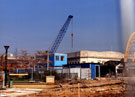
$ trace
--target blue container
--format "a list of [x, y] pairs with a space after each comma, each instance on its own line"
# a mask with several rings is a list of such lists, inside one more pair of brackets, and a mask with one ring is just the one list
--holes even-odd
[[62, 66], [67, 64], [67, 55], [66, 54], [54, 53], [56, 54], [52, 54], [49, 58], [51, 62], [50, 65], [51, 66], [62, 67]]
[[[100, 66], [100, 64], [90, 64], [91, 66], [91, 78], [93, 79], [97, 78], [96, 77], [96, 73], [100, 73], [98, 72], [101, 70], [97, 70], [99, 71], [97, 72], [96, 71], [96, 66]], [[99, 69], [101, 68], [97, 68]], [[97, 74], [98, 76], [99, 74]]]

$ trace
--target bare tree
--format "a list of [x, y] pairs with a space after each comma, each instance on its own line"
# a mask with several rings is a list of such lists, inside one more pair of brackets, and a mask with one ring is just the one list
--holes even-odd
[[19, 66], [19, 67], [27, 69], [29, 66], [29, 60], [30, 56], [28, 56], [28, 52], [25, 50], [21, 50], [21, 54], [20, 52], [21, 56], [20, 54], [20, 60], [21, 66]]
[[4, 67], [4, 55], [2, 53], [0, 56], [0, 71], [3, 71]]
[[39, 64], [47, 64], [47, 52], [39, 51], [37, 51], [35, 55], [37, 60]]
[[47, 69], [48, 68], [49, 68], [47, 64], [50, 64], [51, 62], [52, 61], [48, 60], [50, 58], [48, 57], [52, 55], [49, 55], [49, 53], [45, 51], [37, 51], [35, 55], [36, 57], [37, 63], [41, 65], [38, 65], [38, 69], [39, 67], [40, 69], [42, 73], [42, 74], [40, 72], [41, 80], [43, 78], [42, 75], [44, 73]]

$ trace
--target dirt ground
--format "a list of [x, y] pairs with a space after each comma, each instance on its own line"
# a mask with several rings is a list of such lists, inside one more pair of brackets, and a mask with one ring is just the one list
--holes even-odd
[[39, 93], [43, 90], [41, 89], [37, 89], [23, 88], [5, 88], [7, 89], [0, 90], [0, 97], [16, 97], [20, 96], [25, 95], [25, 97], [28, 95], [35, 94], [35, 93]]
[[[93, 80], [91, 79], [92, 80], [76, 81], [72, 81], [68, 82], [60, 83], [54, 87], [43, 89], [40, 93], [36, 93], [28, 95], [26, 96], [29, 97], [124, 97], [125, 86], [122, 80], [113, 79], [107, 78], [101, 78]], [[25, 96], [18, 96], [21, 97], [27, 97]]]

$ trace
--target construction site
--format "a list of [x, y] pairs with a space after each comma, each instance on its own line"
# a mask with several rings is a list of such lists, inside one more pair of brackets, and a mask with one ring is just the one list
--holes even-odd
[[[121, 19], [119, 21], [120, 26], [116, 25], [114, 26], [118, 26], [118, 30], [115, 32], [120, 31], [122, 34], [118, 37], [121, 41], [120, 45], [115, 38], [111, 40], [115, 41], [119, 46], [120, 50], [113, 50], [113, 46], [115, 48], [116, 45], [110, 44], [111, 39], [113, 36], [113, 34], [109, 34], [110, 38], [105, 38], [96, 34], [95, 40], [98, 40], [93, 42], [91, 38], [87, 39], [83, 38], [83, 39], [89, 42], [86, 42], [87, 49], [80, 48], [85, 46], [80, 38], [78, 42], [75, 38], [83, 37], [83, 33], [78, 36], [76, 35], [73, 29], [78, 26], [77, 23], [77, 20], [73, 22], [74, 19], [78, 18], [77, 15], [68, 14], [68, 16], [63, 18], [66, 20], [61, 19], [61, 21], [54, 20], [54, 25], [59, 23], [63, 24], [56, 36], [52, 42], [52, 33], [46, 33], [46, 34], [41, 33], [36, 34], [32, 37], [33, 33], [25, 35], [26, 39], [23, 36], [23, 40], [20, 42], [21, 38], [11, 45], [12, 40], [10, 37], [10, 33], [7, 38], [11, 39], [11, 42], [4, 42], [4, 37], [2, 41], [4, 45], [0, 44], [1, 48], [3, 46], [4, 51], [0, 50], [0, 97], [135, 97], [135, 91], [134, 93], [135, 85], [135, 44], [134, 46], [135, 40], [135, 13], [133, 13], [134, 9], [135, 2], [132, 0], [121, 0], [115, 4], [112, 0], [116, 8], [117, 4], [120, 13], [119, 18], [115, 20]], [[33, 47], [29, 48], [35, 44], [41, 46], [44, 36], [45, 35], [47, 36], [44, 41], [47, 41], [45, 46], [50, 48], [44, 49], [38, 49]], [[106, 32], [111, 29], [106, 27], [102, 28], [99, 24], [99, 19], [97, 24], [93, 22], [90, 26], [94, 27], [95, 24], [96, 26], [95, 34], [102, 29], [106, 29]], [[23, 44], [24, 40], [27, 44], [34, 36], [38, 37], [39, 34], [43, 37], [43, 39], [41, 37], [36, 40], [40, 40], [31, 44], [28, 43], [26, 47]], [[91, 3], [98, 5], [97, 9], [105, 5], [107, 6], [112, 2], [98, 3], [94, 1]], [[18, 49], [16, 48], [14, 53], [11, 49], [13, 48], [18, 41], [19, 44]], [[33, 6], [39, 8], [39, 10], [44, 9], [44, 7], [37, 7], [38, 3]], [[51, 21], [54, 17], [48, 16], [47, 20]], [[109, 50], [104, 48], [108, 46], [105, 41], [108, 41], [109, 45]], [[17, 12], [21, 12], [22, 10], [27, 11], [23, 5], [23, 8]], [[101, 46], [97, 43], [104, 39], [104, 43], [101, 42]], [[17, 22], [19, 21], [18, 25], [25, 22], [20, 22], [19, 18], [15, 17], [18, 19]], [[28, 29], [28, 24], [27, 27], [23, 25], [22, 29]], [[15, 28], [16, 30], [21, 32], [21, 28]], [[93, 50], [93, 47], [97, 44], [99, 45]], [[31, 54], [28, 53], [33, 50], [37, 49]], [[70, 45], [70, 50], [67, 50], [67, 46]], [[65, 52], [58, 50], [62, 49], [62, 45]], [[97, 17], [94, 13], [94, 19], [101, 17]], [[87, 35], [93, 37], [91, 32]], [[39, 28], [43, 27], [37, 21], [36, 23], [41, 26]], [[52, 32], [54, 28], [48, 26], [49, 29], [50, 27]], [[28, 10], [27, 14], [33, 13]], [[74, 22], [76, 22], [76, 26], [73, 27]], [[125, 6], [129, 7], [125, 11]], [[29, 41], [25, 41], [28, 37], [29, 37]], [[40, 17], [41, 19], [40, 23], [44, 19]], [[34, 22], [32, 27], [34, 30]], [[16, 33], [16, 37], [20, 36]], [[40, 13], [39, 17], [40, 16], [44, 13]], [[67, 43], [67, 41], [70, 40], [70, 43]], [[78, 45], [77, 49], [74, 48]], [[109, 14], [109, 11], [105, 12]], [[81, 21], [81, 18], [77, 19]], [[34, 19], [31, 19], [32, 23]], [[28, 49], [22, 49], [23, 47]], [[49, 42], [51, 39], [52, 43]], [[103, 8], [103, 12], [105, 9]], [[105, 13], [103, 13], [104, 17]], [[86, 25], [79, 23], [82, 25]], [[92, 45], [90, 43], [91, 41]]]

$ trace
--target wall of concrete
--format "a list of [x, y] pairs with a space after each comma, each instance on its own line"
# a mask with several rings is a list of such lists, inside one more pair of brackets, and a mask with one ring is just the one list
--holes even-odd
[[78, 52], [68, 53], [68, 64], [72, 64], [83, 63], [104, 63], [110, 60], [116, 61], [120, 61], [123, 57], [124, 59], [124, 54], [119, 52], [114, 52], [110, 51], [102, 52], [88, 51], [80, 51]]

